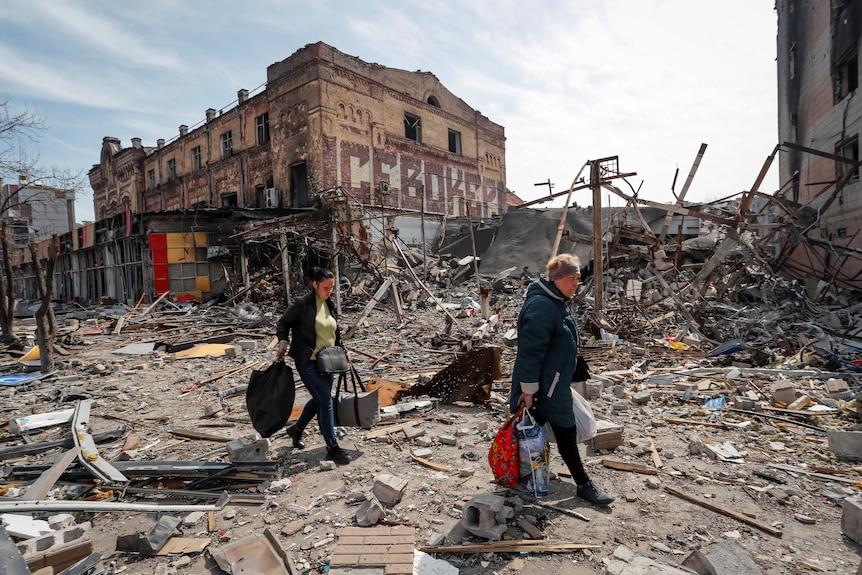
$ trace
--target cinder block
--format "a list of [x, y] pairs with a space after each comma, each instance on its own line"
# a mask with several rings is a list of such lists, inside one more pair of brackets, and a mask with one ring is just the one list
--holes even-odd
[[853, 394], [849, 388], [848, 384], [842, 379], [838, 378], [829, 378], [826, 383], [826, 389], [829, 397], [835, 399], [846, 399], [852, 396]]
[[717, 575], [737, 575], [741, 573], [748, 575], [755, 575], [763, 573], [743, 545], [736, 540], [728, 539], [722, 539], [694, 551], [683, 561], [682, 565], [702, 574]]
[[372, 493], [381, 503], [388, 504], [397, 504], [401, 499], [408, 483], [407, 480], [388, 474], [382, 474], [375, 478], [374, 484], [372, 488]]
[[771, 391], [774, 402], [779, 402], [787, 405], [795, 401], [797, 394], [796, 390], [792, 383], [788, 382], [779, 382], [772, 385], [770, 391]]
[[597, 433], [595, 437], [590, 440], [590, 444], [593, 450], [597, 451], [601, 449], [613, 449], [619, 446], [623, 443], [623, 428], [618, 424], [605, 420], [597, 419]]
[[849, 460], [858, 461], [862, 460], [862, 432], [856, 431], [849, 431], [831, 430], [827, 432], [828, 448], [832, 452]]
[[90, 535], [91, 523], [85, 522], [80, 524], [36, 538], [23, 541], [16, 545], [31, 571], [50, 566], [57, 572], [61, 571], [69, 566], [90, 555], [94, 551]]
[[842, 508], [841, 529], [845, 536], [851, 539], [857, 543], [862, 545], [862, 496], [846, 497], [842, 504]]

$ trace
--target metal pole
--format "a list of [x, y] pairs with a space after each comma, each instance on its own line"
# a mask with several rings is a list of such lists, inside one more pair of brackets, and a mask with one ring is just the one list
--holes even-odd
[[477, 288], [481, 295], [481, 285], [478, 268], [478, 260], [476, 251], [476, 247], [473, 228], [469, 203], [465, 197], [464, 199], [466, 208], [466, 212], [468, 219], [468, 223], [472, 247], [473, 257], [474, 272], [476, 276]]
[[338, 263], [337, 240], [337, 223], [332, 223], [332, 262], [335, 284], [335, 299], [336, 311], [338, 315], [341, 315], [342, 309], [341, 305], [340, 286], [340, 271]]
[[427, 254], [425, 220], [425, 208], [426, 196], [424, 183], [420, 185], [422, 195], [421, 200], [421, 239], [422, 245], [423, 267], [423, 281], [427, 281]]
[[290, 280], [290, 268], [289, 270], [290, 263], [288, 250], [287, 237], [286, 232], [281, 232], [279, 236], [279, 240], [281, 255], [281, 259], [283, 271], [283, 282], [285, 294], [285, 302], [289, 304], [291, 300], [290, 291], [291, 291]]
[[603, 308], [603, 264], [602, 241], [601, 202], [601, 191], [599, 167], [599, 163], [597, 160], [591, 161], [591, 171], [590, 180], [593, 192], [593, 253], [594, 292], [595, 310], [600, 312]]

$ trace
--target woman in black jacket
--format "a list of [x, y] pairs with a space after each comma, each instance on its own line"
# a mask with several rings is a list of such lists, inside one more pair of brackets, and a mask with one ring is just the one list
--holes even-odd
[[[350, 459], [344, 450], [338, 445], [334, 430], [332, 390], [333, 375], [320, 373], [317, 368], [316, 353], [325, 347], [342, 344], [334, 305], [330, 298], [335, 284], [334, 275], [330, 270], [314, 268], [311, 274], [312, 291], [294, 301], [277, 323], [277, 334], [279, 341], [276, 360], [282, 359], [286, 352], [293, 359], [300, 377], [311, 396], [297, 421], [285, 431], [292, 439], [294, 448], [301, 449], [305, 447], [302, 437], [303, 431], [313, 417], [317, 414], [318, 425], [326, 444], [327, 454], [326, 458], [340, 465], [349, 463]], [[288, 338], [290, 343], [288, 352]]]

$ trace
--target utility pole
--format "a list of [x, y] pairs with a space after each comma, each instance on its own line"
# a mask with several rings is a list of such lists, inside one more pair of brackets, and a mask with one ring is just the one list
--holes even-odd
[[593, 249], [594, 299], [595, 303], [594, 306], [596, 311], [601, 311], [603, 308], [603, 268], [602, 235], [601, 207], [600, 160], [592, 160], [591, 163], [590, 181], [593, 193]]
[[535, 183], [534, 186], [548, 186], [549, 192], [549, 198], [552, 197], [552, 190], [554, 186], [554, 185], [549, 179], [545, 182]]

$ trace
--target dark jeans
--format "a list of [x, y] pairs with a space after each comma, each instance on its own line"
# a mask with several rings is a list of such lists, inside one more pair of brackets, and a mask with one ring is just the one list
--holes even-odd
[[[577, 485], [583, 485], [589, 481], [589, 477], [585, 469], [581, 460], [577, 440], [577, 431], [576, 426], [566, 427], [562, 427], [552, 424], [550, 424], [552, 430], [561, 456], [572, 476], [574, 481]], [[545, 423], [541, 418], [536, 417], [537, 422], [541, 425]]]
[[306, 388], [312, 397], [305, 405], [299, 418], [294, 425], [301, 433], [314, 416], [317, 415], [319, 428], [328, 448], [336, 446], [337, 442], [334, 431], [334, 423], [332, 393], [333, 375], [321, 375], [317, 369], [317, 361], [311, 360], [303, 367], [297, 366], [297, 370]]

